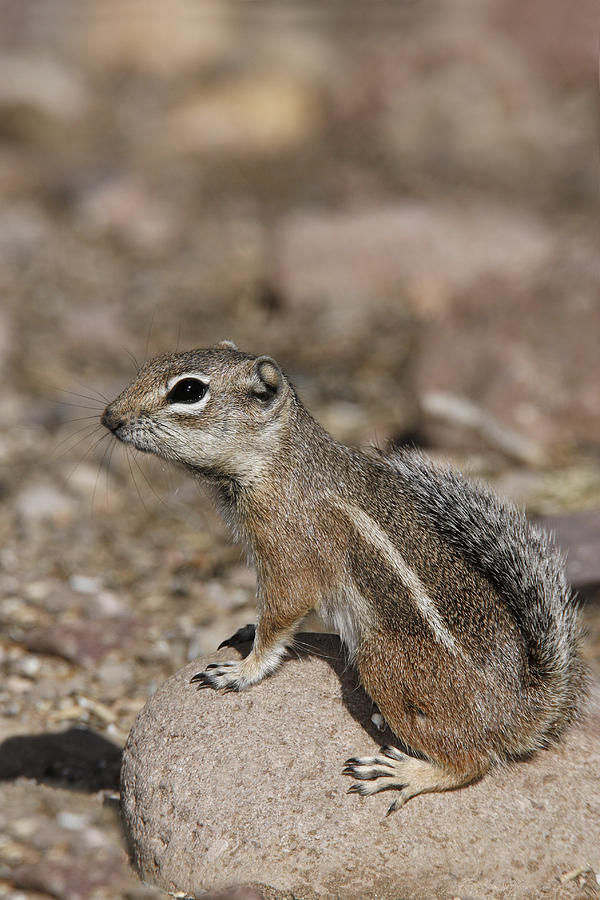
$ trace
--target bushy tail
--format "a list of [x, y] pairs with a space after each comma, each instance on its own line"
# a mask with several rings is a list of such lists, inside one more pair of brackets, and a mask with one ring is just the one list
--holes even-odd
[[584, 668], [578, 654], [581, 638], [578, 605], [566, 580], [564, 561], [551, 536], [527, 521], [523, 512], [498, 498], [488, 487], [470, 481], [450, 466], [437, 466], [418, 452], [400, 451], [386, 458], [388, 463], [398, 472], [424, 518], [475, 568], [489, 580], [504, 599], [527, 644], [532, 685], [544, 694], [553, 712], [545, 730], [545, 743], [553, 740], [576, 714], [585, 684]]

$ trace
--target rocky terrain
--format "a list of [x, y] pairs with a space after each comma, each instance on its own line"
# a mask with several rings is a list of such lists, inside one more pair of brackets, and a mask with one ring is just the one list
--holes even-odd
[[[130, 379], [138, 362], [161, 350], [207, 345], [226, 336], [246, 349], [278, 357], [313, 412], [337, 437], [356, 444], [410, 442], [479, 474], [549, 523], [569, 553], [569, 574], [585, 601], [588, 661], [600, 680], [600, 340], [597, 192], [595, 4], [582, 0], [576, 15], [557, 0], [500, 0], [371, 4], [213, 0], [90, 0], [85, 5], [66, 0], [9, 0], [0, 7], [0, 619], [0, 896], [17, 900], [97, 900], [165, 895], [141, 884], [128, 868], [118, 813], [118, 773], [122, 748], [136, 714], [165, 679], [253, 618], [254, 577], [198, 486], [176, 472], [117, 447], [97, 422], [103, 406]], [[600, 858], [583, 859], [574, 851], [554, 865], [552, 891], [562, 898], [590, 897]], [[502, 889], [483, 879], [469, 897], [503, 897]], [[451, 897], [449, 880], [440, 872], [440, 897]]]
[[[209, 661], [235, 658], [250, 649], [249, 643], [194, 661], [161, 686], [135, 721], [124, 752], [122, 786], [123, 823], [131, 858], [145, 880], [173, 893], [202, 896], [202, 890], [226, 890], [231, 884], [261, 886], [298, 900], [354, 900], [358, 898], [429, 900], [433, 897], [501, 897], [505, 900], [560, 900], [572, 893], [570, 881], [580, 879], [591, 889], [596, 876], [589, 863], [597, 855], [597, 823], [600, 818], [597, 769], [600, 764], [600, 688], [593, 687], [587, 720], [571, 731], [561, 746], [504, 771], [495, 770], [477, 784], [451, 794], [423, 795], [386, 817], [394, 793], [365, 798], [350, 794], [337, 762], [348, 752], [371, 755], [383, 744], [398, 744], [390, 730], [379, 732], [371, 720], [373, 706], [358, 684], [335, 637], [301, 634], [299, 658], [286, 660], [277, 674], [249, 692], [224, 694], [195, 690], [189, 679]], [[575, 857], [589, 864], [573, 866]], [[559, 879], [577, 870], [575, 878]]]

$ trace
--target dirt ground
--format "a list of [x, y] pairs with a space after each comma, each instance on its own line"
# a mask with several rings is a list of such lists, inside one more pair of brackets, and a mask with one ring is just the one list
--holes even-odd
[[[85, 5], [66, 0], [7, 0], [0, 9], [0, 618], [0, 898], [77, 900], [162, 895], [141, 885], [128, 869], [117, 819], [119, 753], [137, 711], [162, 680], [253, 618], [254, 577], [199, 486], [177, 472], [117, 446], [97, 421], [104, 406], [132, 376], [138, 363], [154, 353], [232, 339], [246, 350], [274, 355], [290, 374], [310, 409], [338, 438], [355, 444], [409, 442], [482, 475], [537, 516], [550, 517], [578, 564], [569, 571], [586, 602], [587, 658], [600, 678], [600, 464], [600, 310], [597, 203], [595, 5], [583, 0], [576, 15], [557, 0], [499, 0], [378, 4], [212, 0], [89, 0]], [[564, 897], [580, 897], [575, 879], [565, 884]]]

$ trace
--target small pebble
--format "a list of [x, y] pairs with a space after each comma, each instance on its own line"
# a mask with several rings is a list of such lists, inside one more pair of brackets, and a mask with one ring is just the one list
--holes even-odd
[[56, 820], [59, 827], [69, 831], [79, 831], [84, 829], [89, 823], [89, 818], [87, 815], [74, 813], [67, 811], [61, 811], [56, 815]]
[[17, 668], [19, 674], [23, 675], [30, 678], [37, 676], [41, 668], [41, 662], [38, 657], [27, 655], [20, 662]]
[[74, 574], [69, 581], [70, 587], [77, 592], [85, 594], [93, 594], [97, 592], [101, 589], [101, 581], [99, 578], [78, 574]]

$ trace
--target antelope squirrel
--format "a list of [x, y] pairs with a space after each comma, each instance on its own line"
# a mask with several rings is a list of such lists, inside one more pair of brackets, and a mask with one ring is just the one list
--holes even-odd
[[179, 464], [212, 485], [223, 516], [246, 547], [256, 568], [258, 615], [252, 651], [244, 660], [211, 664], [191, 681], [217, 689], [244, 690], [277, 668], [304, 617], [314, 609], [341, 638], [365, 688], [404, 749], [384, 746], [378, 755], [348, 759], [344, 772], [357, 780], [349, 790], [365, 796], [390, 788], [399, 791], [390, 812], [417, 794], [456, 788], [480, 778], [493, 765], [515, 760], [556, 741], [575, 716], [585, 685], [584, 667], [579, 656], [580, 628], [576, 606], [565, 578], [563, 562], [549, 537], [527, 522], [523, 514], [448, 467], [437, 467], [417, 452], [368, 455], [337, 443], [311, 416], [273, 358], [246, 354], [228, 341], [211, 348], [160, 356], [144, 364], [136, 378], [105, 410], [101, 421], [119, 440]]

